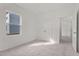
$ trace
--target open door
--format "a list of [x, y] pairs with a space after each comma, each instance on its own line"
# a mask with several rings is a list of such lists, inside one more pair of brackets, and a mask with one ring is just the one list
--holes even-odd
[[74, 16], [73, 14], [72, 23], [72, 44], [75, 51], [76, 52], [78, 52], [79, 50], [79, 46], [78, 48], [79, 44], [79, 39], [78, 41], [79, 37], [79, 34], [78, 36], [79, 30], [79, 19], [78, 21], [79, 17], [79, 12], [75, 12]]
[[71, 17], [61, 17], [60, 20], [60, 43], [67, 43], [72, 44], [72, 23], [71, 19], [72, 21]]

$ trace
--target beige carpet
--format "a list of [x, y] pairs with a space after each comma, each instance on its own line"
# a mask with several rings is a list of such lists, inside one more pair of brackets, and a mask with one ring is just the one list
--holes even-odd
[[[27, 45], [27, 44], [22, 45], [14, 48], [3, 51], [0, 52], [0, 55], [3, 56], [78, 56], [79, 54], [75, 52], [71, 44], [72, 43], [67, 42], [69, 43], [65, 42], [67, 43], [53, 44], [41, 44], [41, 42], [43, 43], [48, 43], [46, 42], [40, 41], [40, 42], [36, 43], [33, 42]], [[39, 45], [37, 44], [39, 43]], [[37, 41], [36, 40], [36, 42], [37, 42]], [[34, 44], [34, 45], [33, 46], [33, 44]], [[35, 44], [36, 44], [36, 45], [35, 46]]]

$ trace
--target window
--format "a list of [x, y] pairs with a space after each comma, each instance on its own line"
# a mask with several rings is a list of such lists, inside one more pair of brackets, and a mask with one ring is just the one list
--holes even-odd
[[17, 13], [10, 12], [6, 12], [6, 30], [7, 34], [20, 34], [20, 29], [21, 25], [20, 27], [21, 23], [20, 20], [21, 20], [19, 15], [15, 14]]

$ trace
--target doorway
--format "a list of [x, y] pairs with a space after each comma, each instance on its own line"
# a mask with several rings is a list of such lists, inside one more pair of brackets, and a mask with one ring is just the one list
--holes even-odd
[[60, 43], [72, 43], [72, 24], [71, 17], [61, 17], [60, 20]]

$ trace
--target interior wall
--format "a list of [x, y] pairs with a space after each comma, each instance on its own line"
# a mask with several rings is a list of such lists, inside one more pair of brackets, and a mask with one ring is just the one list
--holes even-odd
[[[38, 34], [37, 35], [38, 39], [49, 40], [50, 38], [55, 41], [58, 42], [59, 42], [60, 32], [60, 21], [61, 19], [59, 18], [63, 17], [63, 19], [66, 19], [67, 18], [70, 20], [74, 19], [73, 20], [75, 19], [74, 15], [75, 17], [75, 5], [77, 5], [72, 3], [72, 4], [65, 3], [67, 4], [61, 3], [63, 4], [57, 3], [58, 4], [55, 3], [51, 4], [53, 3], [49, 4], [44, 4], [38, 3], [40, 4], [19, 4], [17, 5], [24, 7], [22, 6], [27, 6], [23, 8], [28, 9], [31, 11], [35, 14], [36, 14], [36, 18], [38, 21], [38, 28], [37, 26], [38, 30], [37, 28], [38, 32], [37, 31]], [[63, 34], [70, 35], [69, 30], [67, 31], [66, 29]], [[73, 18], [71, 19], [70, 19], [69, 18]]]
[[[25, 9], [15, 4], [0, 4], [0, 34], [1, 32], [0, 37], [0, 51], [3, 50], [14, 47], [21, 44], [30, 42], [31, 41], [35, 39], [36, 39], [36, 28], [35, 30], [36, 26], [35, 28], [36, 23], [35, 16], [33, 13], [28, 10], [23, 10]], [[6, 24], [5, 23], [6, 19], [5, 21], [6, 10], [12, 11], [15, 12], [21, 16], [22, 16], [22, 23], [21, 34], [13, 35], [7, 35], [6, 32]]]
[[[44, 36], [47, 32], [48, 33], [46, 28], [44, 27], [47, 26], [50, 30], [50, 34], [51, 32], [50, 37], [51, 39], [57, 41], [55, 42], [59, 42], [60, 31], [59, 33], [60, 27], [58, 26], [61, 26], [57, 23], [60, 23], [61, 17], [64, 18], [65, 16], [65, 20], [67, 18], [70, 20], [72, 20], [72, 45], [75, 51], [77, 51], [77, 34], [74, 34], [74, 31], [75, 33], [77, 29], [76, 26], [77, 26], [76, 23], [77, 11], [79, 7], [79, 5], [74, 3], [68, 3], [70, 4], [66, 3], [60, 4], [61, 3], [57, 4], [19, 4], [17, 5], [24, 7], [22, 6], [27, 6], [23, 8], [27, 9], [30, 8], [28, 9], [37, 15], [37, 17], [36, 15], [38, 22], [38, 28], [37, 26], [38, 30], [37, 34], [38, 32], [37, 36], [39, 39], [42, 38], [42, 35], [44, 38], [43, 34]], [[63, 34], [70, 35], [68, 32], [70, 31], [65, 30]], [[64, 27], [67, 28], [69, 27]], [[43, 32], [46, 31], [45, 33]], [[46, 35], [45, 38], [46, 37], [47, 37]], [[70, 18], [72, 19], [69, 19]]]

